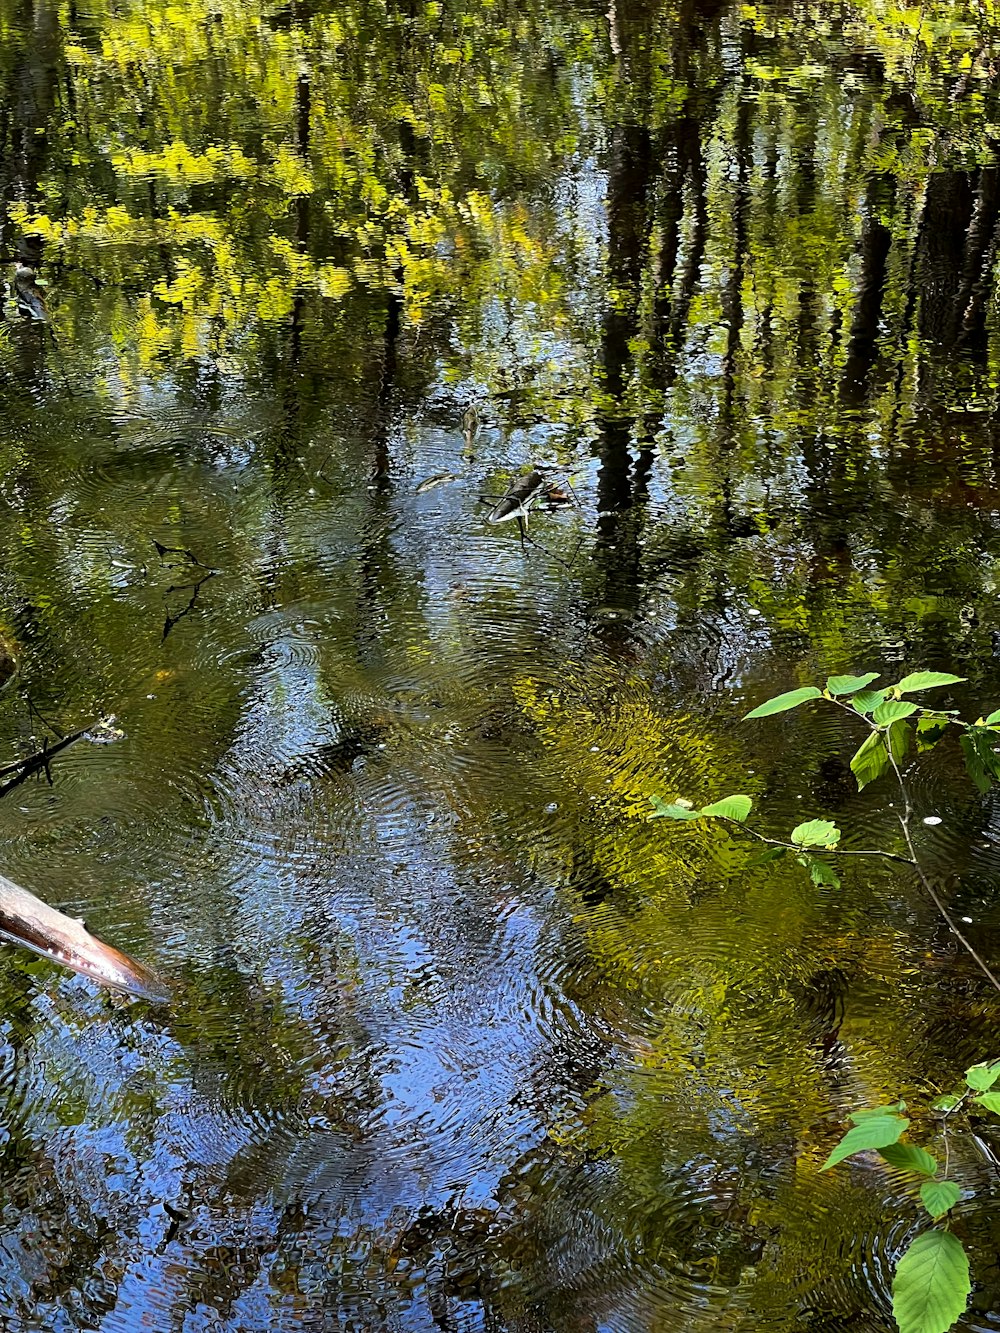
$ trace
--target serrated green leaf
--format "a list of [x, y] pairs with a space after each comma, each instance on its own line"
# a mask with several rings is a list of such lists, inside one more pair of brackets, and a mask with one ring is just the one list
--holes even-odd
[[754, 857], [747, 862], [748, 867], [757, 867], [765, 865], [783, 858], [787, 854], [787, 849], [782, 847], [768, 849], [759, 855]]
[[945, 1180], [927, 1181], [920, 1189], [920, 1195], [923, 1205], [932, 1218], [937, 1219], [945, 1215], [961, 1199], [961, 1188], [953, 1182]]
[[961, 1094], [945, 1094], [940, 1096], [930, 1103], [930, 1108], [934, 1110], [947, 1112], [952, 1110], [962, 1101]]
[[744, 720], [748, 720], [770, 716], [793, 708], [807, 701], [822, 697], [822, 693], [816, 686], [807, 686], [776, 696], [755, 708], [745, 715]]
[[872, 720], [879, 726], [885, 726], [893, 722], [910, 716], [918, 710], [918, 705], [908, 702], [889, 699], [880, 704], [872, 711]]
[[948, 719], [940, 714], [923, 714], [916, 723], [916, 732], [917, 748], [920, 753], [931, 750], [948, 728]]
[[877, 690], [862, 690], [852, 698], [851, 703], [855, 710], [862, 715], [870, 714], [884, 701], [887, 692], [884, 688]]
[[897, 720], [890, 724], [886, 733], [890, 755], [897, 765], [901, 763], [908, 751], [911, 737], [912, 725], [903, 720]]
[[752, 807], [752, 801], [749, 796], [738, 794], [726, 797], [702, 808], [700, 812], [702, 816], [715, 817], [722, 817], [741, 822], [745, 821]]
[[860, 747], [851, 760], [850, 766], [855, 775], [860, 790], [879, 777], [889, 765], [889, 758], [884, 739], [881, 733], [873, 732]]
[[835, 824], [827, 820], [813, 819], [800, 824], [791, 832], [790, 841], [796, 845], [806, 847], [814, 846], [831, 847], [840, 841], [841, 833]]
[[877, 672], [858, 676], [844, 675], [828, 677], [826, 688], [829, 693], [834, 696], [840, 696], [853, 693], [864, 688], [879, 677]]
[[700, 818], [699, 812], [684, 806], [674, 803], [666, 803], [659, 796], [651, 795], [649, 799], [654, 811], [648, 817], [649, 819], [666, 818], [677, 820], [690, 820]]
[[895, 1115], [883, 1115], [866, 1118], [849, 1130], [833, 1150], [821, 1169], [827, 1170], [853, 1154], [862, 1151], [880, 1149], [896, 1142], [909, 1125], [909, 1119]]
[[915, 692], [964, 682], [966, 678], [956, 676], [949, 673], [926, 671], [918, 671], [908, 675], [901, 681], [889, 688], [899, 693]]
[[901, 1333], [946, 1333], [965, 1310], [971, 1289], [968, 1260], [960, 1241], [950, 1232], [934, 1229], [916, 1237], [898, 1263], [892, 1287], [894, 1316]]
[[868, 1108], [859, 1110], [850, 1114], [848, 1118], [852, 1123], [857, 1124], [869, 1119], [902, 1113], [906, 1110], [906, 1103], [901, 1100], [894, 1103], [885, 1105], [875, 1108]]
[[988, 1091], [1000, 1078], [1000, 1060], [989, 1062], [983, 1062], [967, 1069], [965, 1078], [968, 1087], [978, 1092]]
[[835, 870], [826, 862], [814, 857], [807, 858], [810, 876], [813, 884], [819, 887], [827, 886], [838, 890], [841, 886], [841, 882]]
[[1000, 1093], [990, 1092], [985, 1092], [975, 1098], [975, 1103], [996, 1114], [1000, 1114]]
[[911, 1144], [896, 1143], [879, 1150], [880, 1154], [887, 1163], [895, 1168], [929, 1176], [935, 1175], [938, 1168], [937, 1160], [924, 1149]]

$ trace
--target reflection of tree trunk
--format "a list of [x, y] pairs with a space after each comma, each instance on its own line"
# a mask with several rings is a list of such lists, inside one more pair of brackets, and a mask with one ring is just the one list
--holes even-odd
[[[949, 348], [956, 343], [968, 295], [962, 296], [962, 275], [968, 261], [967, 235], [973, 228], [975, 203], [969, 172], [944, 171], [932, 174], [928, 182], [922, 226], [918, 242], [919, 258], [917, 270], [920, 289], [919, 330], [923, 337]], [[988, 243], [989, 229], [981, 241], [980, 255]]]
[[861, 269], [858, 297], [853, 316], [847, 350], [847, 355], [840, 386], [842, 400], [846, 403], [859, 403], [864, 400], [871, 368], [875, 359], [892, 235], [881, 216], [882, 209], [891, 210], [895, 193], [894, 181], [887, 174], [871, 177], [866, 197], [865, 214], [860, 247]]
[[997, 254], [998, 215], [1000, 211], [1000, 170], [995, 166], [980, 169], [972, 217], [967, 232], [961, 285], [956, 301], [958, 323], [958, 345], [968, 349], [979, 358], [984, 358], [987, 346], [987, 309], [993, 286], [993, 272]]

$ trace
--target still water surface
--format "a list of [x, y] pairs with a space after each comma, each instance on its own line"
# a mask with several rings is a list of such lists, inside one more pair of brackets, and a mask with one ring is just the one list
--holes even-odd
[[[89, 983], [9, 948], [0, 956], [0, 1327], [11, 1330], [218, 1333], [338, 1329], [520, 1333], [888, 1329], [890, 1268], [918, 1222], [910, 1186], [874, 1164], [817, 1173], [851, 1110], [901, 1096], [921, 1106], [973, 1061], [997, 1055], [998, 1002], [905, 875], [862, 867], [834, 892], [784, 864], [754, 870], [725, 835], [647, 822], [648, 798], [752, 793], [773, 833], [813, 814], [837, 818], [849, 846], [896, 845], [889, 786], [858, 794], [846, 762], [861, 736], [818, 710], [744, 726], [741, 715], [770, 694], [841, 671], [943, 668], [970, 678], [955, 700], [976, 715], [1000, 704], [997, 246], [1000, 180], [993, 158], [1000, 42], [987, 12], [937, 5], [917, 16], [861, 6], [433, 4], [3, 2], [0, 190], [8, 298], [0, 338], [0, 613], [20, 668], [0, 699], [0, 760], [114, 713], [120, 740], [77, 744], [1, 801], [2, 870], [173, 979], [170, 1009], [112, 1002]], [[950, 758], [910, 773], [924, 850], [943, 893], [985, 956], [1000, 962], [1000, 824]], [[995, 1170], [971, 1149], [955, 1172], [979, 1197], [957, 1214], [978, 1284], [964, 1328], [1000, 1325]], [[493, 499], [539, 461], [573, 502], [530, 518], [531, 544], [484, 520]]]

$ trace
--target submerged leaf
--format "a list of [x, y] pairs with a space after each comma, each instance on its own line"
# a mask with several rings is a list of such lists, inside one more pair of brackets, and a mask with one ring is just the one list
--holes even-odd
[[827, 886], [836, 889], [841, 888], [841, 881], [835, 870], [825, 861], [810, 856], [802, 859], [807, 862], [812, 882], [818, 887]]
[[948, 719], [940, 714], [925, 714], [916, 722], [916, 738], [918, 751], [922, 752], [932, 749], [948, 728]]
[[745, 821], [752, 807], [752, 801], [749, 796], [739, 794], [726, 797], [702, 808], [700, 814], [704, 816], [726, 818], [739, 822]]
[[783, 847], [777, 847], [768, 849], [747, 862], [748, 867], [759, 867], [776, 861], [784, 857], [787, 853], [787, 849]]
[[698, 812], [686, 806], [676, 803], [666, 803], [659, 796], [651, 795], [649, 799], [654, 811], [648, 816], [649, 819], [666, 818], [677, 820], [692, 820], [700, 817]]
[[952, 1110], [959, 1104], [962, 1099], [962, 1094], [945, 1094], [940, 1096], [930, 1103], [930, 1108], [934, 1110], [948, 1112]]
[[793, 708], [807, 701], [822, 697], [822, 693], [816, 686], [806, 686], [774, 697], [755, 708], [745, 715], [744, 720], [748, 720], [770, 716]]
[[945, 1333], [965, 1310], [971, 1288], [968, 1260], [960, 1241], [951, 1233], [939, 1230], [931, 1230], [916, 1237], [899, 1261], [893, 1283], [893, 1313], [901, 1333]]

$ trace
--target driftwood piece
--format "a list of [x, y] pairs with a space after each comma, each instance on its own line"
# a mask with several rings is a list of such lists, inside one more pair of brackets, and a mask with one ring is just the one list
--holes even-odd
[[90, 934], [82, 920], [71, 917], [51, 907], [32, 893], [0, 875], [0, 938], [16, 943], [112, 989], [164, 1004], [170, 997], [170, 989], [165, 981], [144, 965]]

